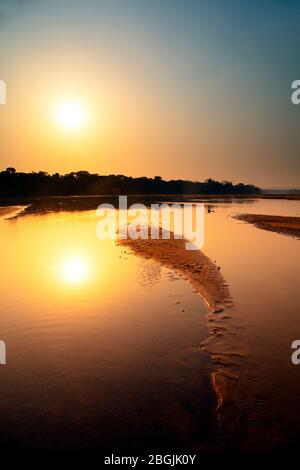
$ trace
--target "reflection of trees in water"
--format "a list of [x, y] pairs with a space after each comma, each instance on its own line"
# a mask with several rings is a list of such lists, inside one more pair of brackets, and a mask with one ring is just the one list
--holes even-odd
[[148, 260], [149, 261], [143, 261], [141, 270], [138, 276], [138, 281], [139, 285], [146, 288], [150, 288], [159, 283], [159, 282], [161, 278], [161, 265], [158, 263], [152, 262]]

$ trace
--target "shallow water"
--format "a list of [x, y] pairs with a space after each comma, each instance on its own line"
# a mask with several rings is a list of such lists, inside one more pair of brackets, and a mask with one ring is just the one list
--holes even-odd
[[[239, 213], [252, 213], [282, 215], [300, 215], [299, 201], [255, 199], [205, 203], [213, 212], [206, 212], [204, 253], [217, 263], [230, 288], [234, 307], [206, 319], [208, 308], [184, 281], [155, 262], [138, 258], [110, 241], [100, 241], [95, 234], [97, 219], [94, 211], [32, 215], [0, 222], [1, 257], [3, 270], [0, 286], [1, 305], [0, 338], [7, 344], [7, 365], [0, 367], [1, 394], [0, 399], [0, 434], [2, 446], [30, 448], [54, 448], [187, 447], [213, 446], [218, 434], [216, 423], [218, 417], [222, 437], [228, 446], [236, 448], [267, 448], [294, 444], [300, 425], [300, 368], [291, 364], [291, 342], [300, 337], [300, 301], [298, 291], [300, 245], [298, 240], [272, 232], [265, 231], [230, 217]], [[224, 401], [215, 416], [216, 399], [209, 378], [210, 371], [218, 371]]]
[[208, 349], [231, 353], [238, 352], [242, 356], [233, 356], [235, 365], [229, 367], [236, 375], [236, 380], [225, 393], [228, 403], [228, 411], [225, 403], [220, 415], [225, 423], [225, 431], [231, 432], [232, 445], [244, 448], [269, 448], [275, 446], [294, 446], [300, 426], [300, 368], [291, 364], [291, 345], [294, 340], [300, 338], [300, 326], [299, 265], [300, 245], [299, 241], [287, 236], [259, 229], [252, 225], [234, 219], [230, 216], [240, 213], [249, 213], [300, 216], [300, 205], [299, 201], [277, 200], [256, 200], [229, 204], [216, 204], [213, 212], [207, 214], [205, 221], [206, 225], [204, 252], [221, 266], [221, 271], [230, 287], [234, 303], [234, 307], [230, 314], [232, 318], [222, 322], [228, 326], [228, 333], [209, 344]]
[[208, 310], [187, 284], [155, 263], [130, 256], [111, 241], [100, 241], [96, 236], [96, 211], [78, 213], [65, 213], [28, 216], [0, 222], [2, 274], [0, 286], [1, 309], [0, 322], [0, 338], [5, 341], [7, 348], [7, 365], [0, 367], [0, 437], [1, 447], [42, 448], [97, 448], [190, 446], [208, 439], [207, 431], [213, 424], [212, 418], [214, 399], [208, 376], [209, 355], [197, 353], [197, 347], [207, 334], [204, 317]]

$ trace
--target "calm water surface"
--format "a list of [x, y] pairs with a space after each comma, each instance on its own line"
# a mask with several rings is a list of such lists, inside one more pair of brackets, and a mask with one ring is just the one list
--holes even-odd
[[291, 345], [294, 339], [300, 339], [300, 303], [299, 288], [300, 266], [300, 241], [290, 237], [272, 232], [259, 229], [252, 225], [234, 219], [230, 216], [239, 213], [250, 213], [295, 216], [300, 216], [300, 202], [284, 200], [255, 200], [228, 204], [216, 204], [213, 212], [207, 214], [204, 252], [219, 265], [226, 281], [230, 287], [234, 303], [232, 318], [228, 320], [229, 334], [223, 336], [215, 346], [220, 350], [245, 354], [234, 367], [237, 379], [230, 391], [230, 398], [234, 403], [234, 409], [228, 407], [232, 413], [230, 427], [237, 440], [233, 445], [248, 448], [269, 448], [273, 446], [294, 446], [300, 429], [300, 368], [291, 364]]
[[111, 241], [100, 241], [96, 236], [97, 219], [94, 211], [28, 216], [0, 222], [0, 229], [2, 273], [0, 287], [1, 308], [0, 323], [0, 337], [7, 344], [7, 365], [0, 367], [1, 394], [0, 399], [0, 442], [3, 447], [40, 448], [97, 448], [190, 446], [207, 439], [207, 431], [212, 425], [213, 395], [208, 376], [209, 357], [195, 350], [207, 333], [204, 318], [207, 308], [185, 283], [155, 263], [130, 256]]
[[[216, 400], [210, 383], [209, 374], [214, 367], [207, 351], [201, 351], [199, 346], [209, 333], [205, 317], [208, 312], [206, 305], [184, 281], [155, 262], [138, 258], [112, 242], [98, 240], [95, 234], [97, 219], [94, 211], [25, 216], [0, 222], [2, 274], [0, 286], [0, 338], [7, 344], [7, 365], [0, 368], [1, 393], [0, 398], [0, 439], [2, 447], [52, 448], [181, 447], [204, 447], [215, 442], [217, 434]], [[224, 277], [230, 288], [234, 304], [223, 323], [226, 327], [218, 338], [212, 340], [211, 349], [228, 356], [237, 353], [236, 360], [228, 366], [236, 377], [230, 390], [232, 402], [227, 411], [225, 427], [238, 447], [268, 447], [292, 443], [292, 437], [300, 428], [300, 369], [291, 364], [291, 342], [300, 338], [299, 256], [299, 240], [263, 230], [231, 218], [236, 213], [259, 213], [282, 215], [300, 215], [300, 202], [280, 200], [238, 200], [231, 203], [207, 201], [207, 206], [214, 210], [205, 216], [205, 253], [220, 266]]]

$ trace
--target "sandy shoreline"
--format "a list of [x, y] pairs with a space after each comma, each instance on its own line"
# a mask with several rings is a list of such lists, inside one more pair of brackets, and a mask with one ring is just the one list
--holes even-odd
[[209, 259], [204, 253], [199, 250], [186, 250], [185, 246], [186, 240], [172, 239], [145, 240], [141, 239], [134, 240], [128, 239], [118, 241], [119, 245], [129, 248], [133, 253], [146, 258], [150, 258], [175, 271], [182, 276], [205, 301], [213, 312], [217, 313], [221, 311], [232, 304], [228, 287], [225, 282], [218, 266]]
[[300, 238], [300, 217], [280, 216], [269, 215], [251, 214], [242, 214], [234, 217], [237, 219], [254, 225], [258, 228], [275, 232], [291, 236], [296, 238]]
[[17, 215], [24, 210], [27, 206], [3, 206], [1, 207], [0, 208], [0, 218], [8, 219]]
[[238, 343], [237, 338], [230, 325], [231, 313], [226, 310], [234, 307], [229, 288], [221, 273], [221, 269], [201, 251], [189, 251], [185, 249], [185, 240], [150, 240], [129, 240], [119, 240], [118, 244], [129, 249], [128, 251], [139, 256], [157, 261], [162, 265], [176, 272], [191, 285], [195, 293], [199, 294], [208, 304], [210, 311], [206, 317], [207, 322], [208, 336], [199, 346], [198, 350], [204, 351], [210, 355], [212, 363], [210, 375], [211, 384], [216, 397], [216, 410], [220, 431], [226, 434], [230, 434], [233, 424], [229, 418], [235, 405], [232, 400], [234, 387], [240, 373], [240, 364], [244, 359], [244, 355]]

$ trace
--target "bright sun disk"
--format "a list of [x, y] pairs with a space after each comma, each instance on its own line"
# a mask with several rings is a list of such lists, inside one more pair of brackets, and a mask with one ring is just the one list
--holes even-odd
[[87, 111], [85, 107], [82, 103], [75, 101], [67, 101], [60, 104], [57, 108], [56, 113], [56, 117], [59, 124], [63, 127], [67, 129], [73, 130], [74, 129], [78, 129], [82, 127], [86, 124], [87, 118]]

